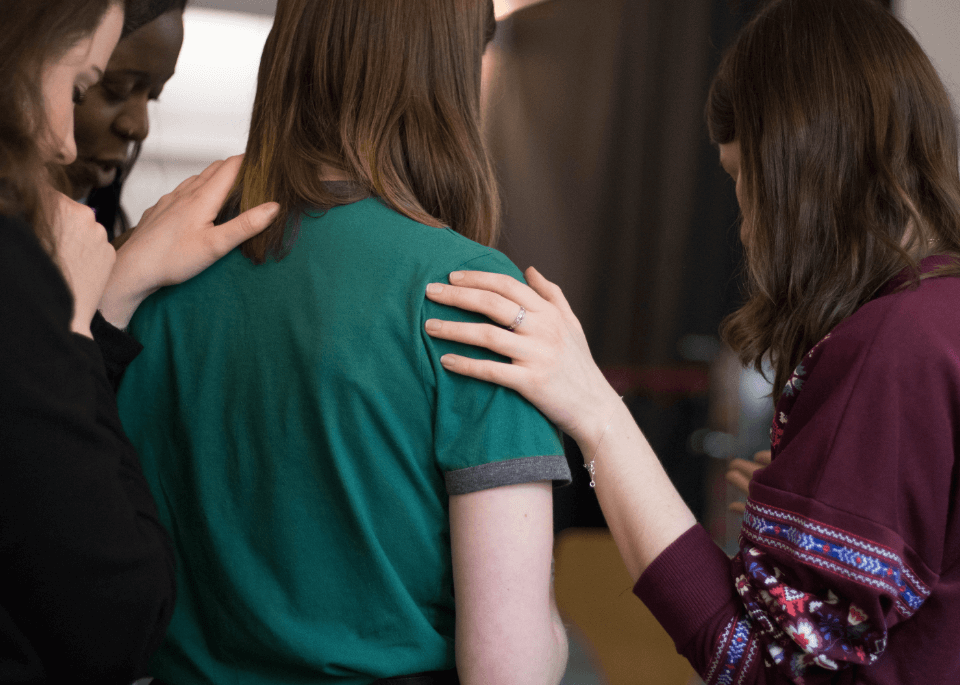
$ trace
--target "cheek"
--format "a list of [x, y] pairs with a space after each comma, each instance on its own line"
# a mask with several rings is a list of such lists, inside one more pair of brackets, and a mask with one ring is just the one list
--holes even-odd
[[111, 125], [116, 114], [113, 108], [108, 106], [98, 97], [93, 97], [92, 92], [83, 104], [76, 107], [74, 116], [76, 141], [81, 157], [90, 152], [90, 148], [96, 147], [98, 143], [110, 135]]
[[44, 99], [45, 115], [47, 127], [44, 139], [45, 155], [49, 161], [55, 161], [63, 163], [71, 162], [76, 153], [74, 138], [74, 127], [72, 93], [72, 86], [68, 84], [60, 87], [47, 89]]

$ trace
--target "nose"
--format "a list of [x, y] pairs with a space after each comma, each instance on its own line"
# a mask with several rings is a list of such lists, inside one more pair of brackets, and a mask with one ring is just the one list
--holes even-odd
[[60, 164], [67, 165], [71, 164], [77, 159], [77, 150], [74, 138], [71, 136], [63, 141], [60, 147], [57, 151], [57, 160]]
[[135, 142], [142, 142], [147, 136], [149, 132], [149, 119], [147, 106], [148, 100], [146, 96], [130, 98], [125, 104], [123, 108], [114, 121], [113, 128], [116, 134], [127, 140]]
[[[59, 136], [54, 136], [56, 141], [53, 152], [56, 162], [63, 165], [68, 165], [73, 163], [77, 157], [77, 149], [72, 125], [65, 132], [65, 135]], [[72, 124], [72, 117], [70, 123]]]

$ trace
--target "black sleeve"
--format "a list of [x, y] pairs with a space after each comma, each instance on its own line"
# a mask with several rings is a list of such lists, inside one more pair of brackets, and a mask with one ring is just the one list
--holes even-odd
[[144, 674], [147, 661], [162, 639], [174, 605], [174, 560], [168, 537], [158, 521], [155, 507], [133, 448], [122, 431], [111, 386], [96, 342], [68, 331], [73, 302], [61, 275], [25, 224], [0, 217], [0, 515], [0, 682], [87, 682], [127, 684]]
[[108, 379], [115, 392], [126, 368], [136, 357], [142, 351], [143, 347], [136, 339], [106, 321], [98, 310], [91, 323], [91, 333], [100, 350], [103, 360]]

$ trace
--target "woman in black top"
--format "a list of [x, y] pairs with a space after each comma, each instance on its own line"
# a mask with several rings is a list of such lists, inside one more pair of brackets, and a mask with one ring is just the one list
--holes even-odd
[[127, 683], [142, 675], [148, 658], [161, 639], [174, 602], [173, 557], [134, 453], [119, 424], [111, 380], [138, 351], [138, 344], [106, 321], [123, 326], [141, 299], [162, 285], [187, 279], [267, 224], [275, 212], [275, 205], [262, 205], [238, 220], [214, 229], [212, 222], [239, 166], [238, 158], [216, 163], [198, 177], [188, 180], [147, 213], [134, 238], [116, 255], [90, 210], [55, 192], [51, 169], [74, 160], [73, 105], [99, 78], [120, 34], [124, 10], [123, 0], [0, 0], [4, 24], [0, 39], [0, 570], [0, 683], [86, 682]]

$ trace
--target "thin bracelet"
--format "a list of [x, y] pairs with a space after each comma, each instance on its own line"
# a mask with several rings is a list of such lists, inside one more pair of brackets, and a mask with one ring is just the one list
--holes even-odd
[[[613, 416], [616, 412], [615, 408], [602, 432], [592, 459], [583, 465], [590, 475], [591, 479], [589, 485], [592, 489], [596, 486], [594, 475], [595, 477], [595, 462], [607, 430], [612, 422]], [[619, 400], [623, 400], [623, 396], [619, 396]]]

